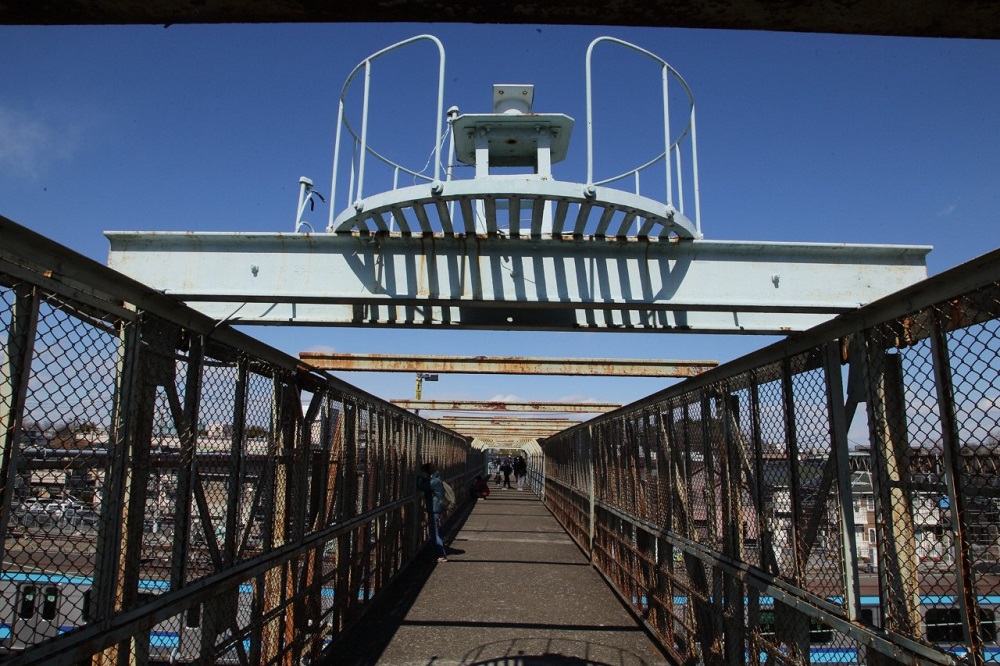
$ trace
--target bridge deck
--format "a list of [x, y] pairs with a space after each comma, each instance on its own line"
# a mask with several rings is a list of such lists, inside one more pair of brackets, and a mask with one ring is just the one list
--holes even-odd
[[574, 664], [632, 666], [669, 663], [533, 492], [493, 488], [491, 496], [463, 510], [448, 531], [451, 551], [448, 563], [437, 564], [429, 550], [388, 599], [341, 642], [329, 664], [446, 665], [458, 664], [507, 665]]

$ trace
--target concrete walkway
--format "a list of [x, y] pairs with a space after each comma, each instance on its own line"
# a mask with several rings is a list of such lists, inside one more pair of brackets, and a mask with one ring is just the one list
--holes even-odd
[[491, 497], [465, 507], [449, 530], [451, 552], [447, 563], [438, 564], [429, 549], [392, 594], [335, 648], [332, 664], [380, 664], [390, 666], [450, 666], [454, 665], [509, 666], [573, 665], [578, 666], [638, 666], [670, 663], [640, 627], [543, 504], [529, 491], [491, 489]]

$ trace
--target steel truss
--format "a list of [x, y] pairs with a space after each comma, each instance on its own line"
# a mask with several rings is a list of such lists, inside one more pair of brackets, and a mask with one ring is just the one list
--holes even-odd
[[[1000, 413], [993, 407], [1000, 368], [1000, 250], [875, 303], [543, 441], [546, 465], [545, 500], [603, 574], [679, 662], [712, 664], [849, 662], [854, 663], [982, 663], [995, 655], [1000, 574], [998, 471], [1000, 467]], [[848, 432], [862, 402], [868, 423], [867, 443], [848, 440]]]
[[176, 301], [0, 218], [0, 323], [5, 331], [0, 382], [0, 531], [3, 535], [3, 565], [0, 571], [0, 620], [10, 632], [0, 644], [8, 663], [76, 662], [82, 659], [254, 664], [318, 660], [325, 646], [351, 625], [426, 542], [422, 502], [414, 482], [423, 461], [435, 461], [461, 497], [471, 460], [479, 460], [464, 438], [351, 386], [182, 306]]

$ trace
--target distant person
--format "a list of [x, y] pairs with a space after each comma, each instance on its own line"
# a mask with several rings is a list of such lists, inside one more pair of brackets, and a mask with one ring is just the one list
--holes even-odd
[[480, 499], [485, 499], [490, 495], [490, 490], [488, 485], [481, 475], [477, 475], [472, 485], [472, 495]]
[[522, 457], [518, 457], [514, 464], [514, 471], [517, 482], [517, 490], [523, 490], [524, 483], [527, 475], [527, 465], [525, 459]]
[[444, 486], [435, 463], [429, 462], [421, 466], [423, 474], [417, 480], [418, 488], [423, 491], [430, 536], [434, 541], [438, 555], [437, 562], [447, 562], [446, 551], [440, 528], [442, 509], [442, 502], [445, 496]]
[[507, 489], [511, 489], [510, 478], [510, 474], [512, 473], [513, 469], [509, 461], [505, 460], [501, 466], [500, 470], [503, 475], [503, 488]]

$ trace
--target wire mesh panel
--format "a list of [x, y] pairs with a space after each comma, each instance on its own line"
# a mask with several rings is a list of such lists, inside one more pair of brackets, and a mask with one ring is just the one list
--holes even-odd
[[[88, 621], [90, 580], [93, 576], [102, 497], [107, 494], [106, 477], [108, 433], [111, 427], [119, 342], [114, 320], [76, 309], [67, 300], [33, 291], [28, 284], [18, 283], [0, 289], [0, 318], [7, 342], [3, 367], [3, 414], [7, 425], [11, 415], [21, 409], [19, 428], [9, 428], [4, 455], [5, 486], [4, 491], [6, 529], [0, 589], [3, 643], [12, 648], [24, 648], [42, 638], [50, 638]], [[19, 368], [16, 361], [30, 355], [29, 365]], [[24, 397], [15, 394], [18, 382]]]
[[[555, 481], [572, 473], [593, 478], [592, 489], [580, 485], [577, 507], [593, 506], [588, 515], [572, 515], [559, 493], [547, 493], [546, 501], [570, 532], [592, 521], [591, 555], [597, 567], [675, 659], [681, 662], [779, 664], [987, 663], [998, 660], [997, 628], [1000, 588], [1000, 253], [995, 253], [894, 296], [545, 440], [546, 469]], [[594, 445], [584, 450], [572, 445], [585, 439]]]
[[427, 543], [415, 478], [421, 462], [436, 459], [463, 497], [470, 448], [464, 439], [288, 357], [55, 245], [35, 238], [73, 275], [72, 288], [15, 253], [21, 236], [13, 233], [0, 258], [0, 323], [4, 350], [0, 367], [0, 412], [5, 432], [0, 458], [0, 527], [4, 535], [0, 585], [0, 659], [11, 664], [75, 660], [100, 655], [107, 660], [252, 664], [301, 663], [317, 660]]

